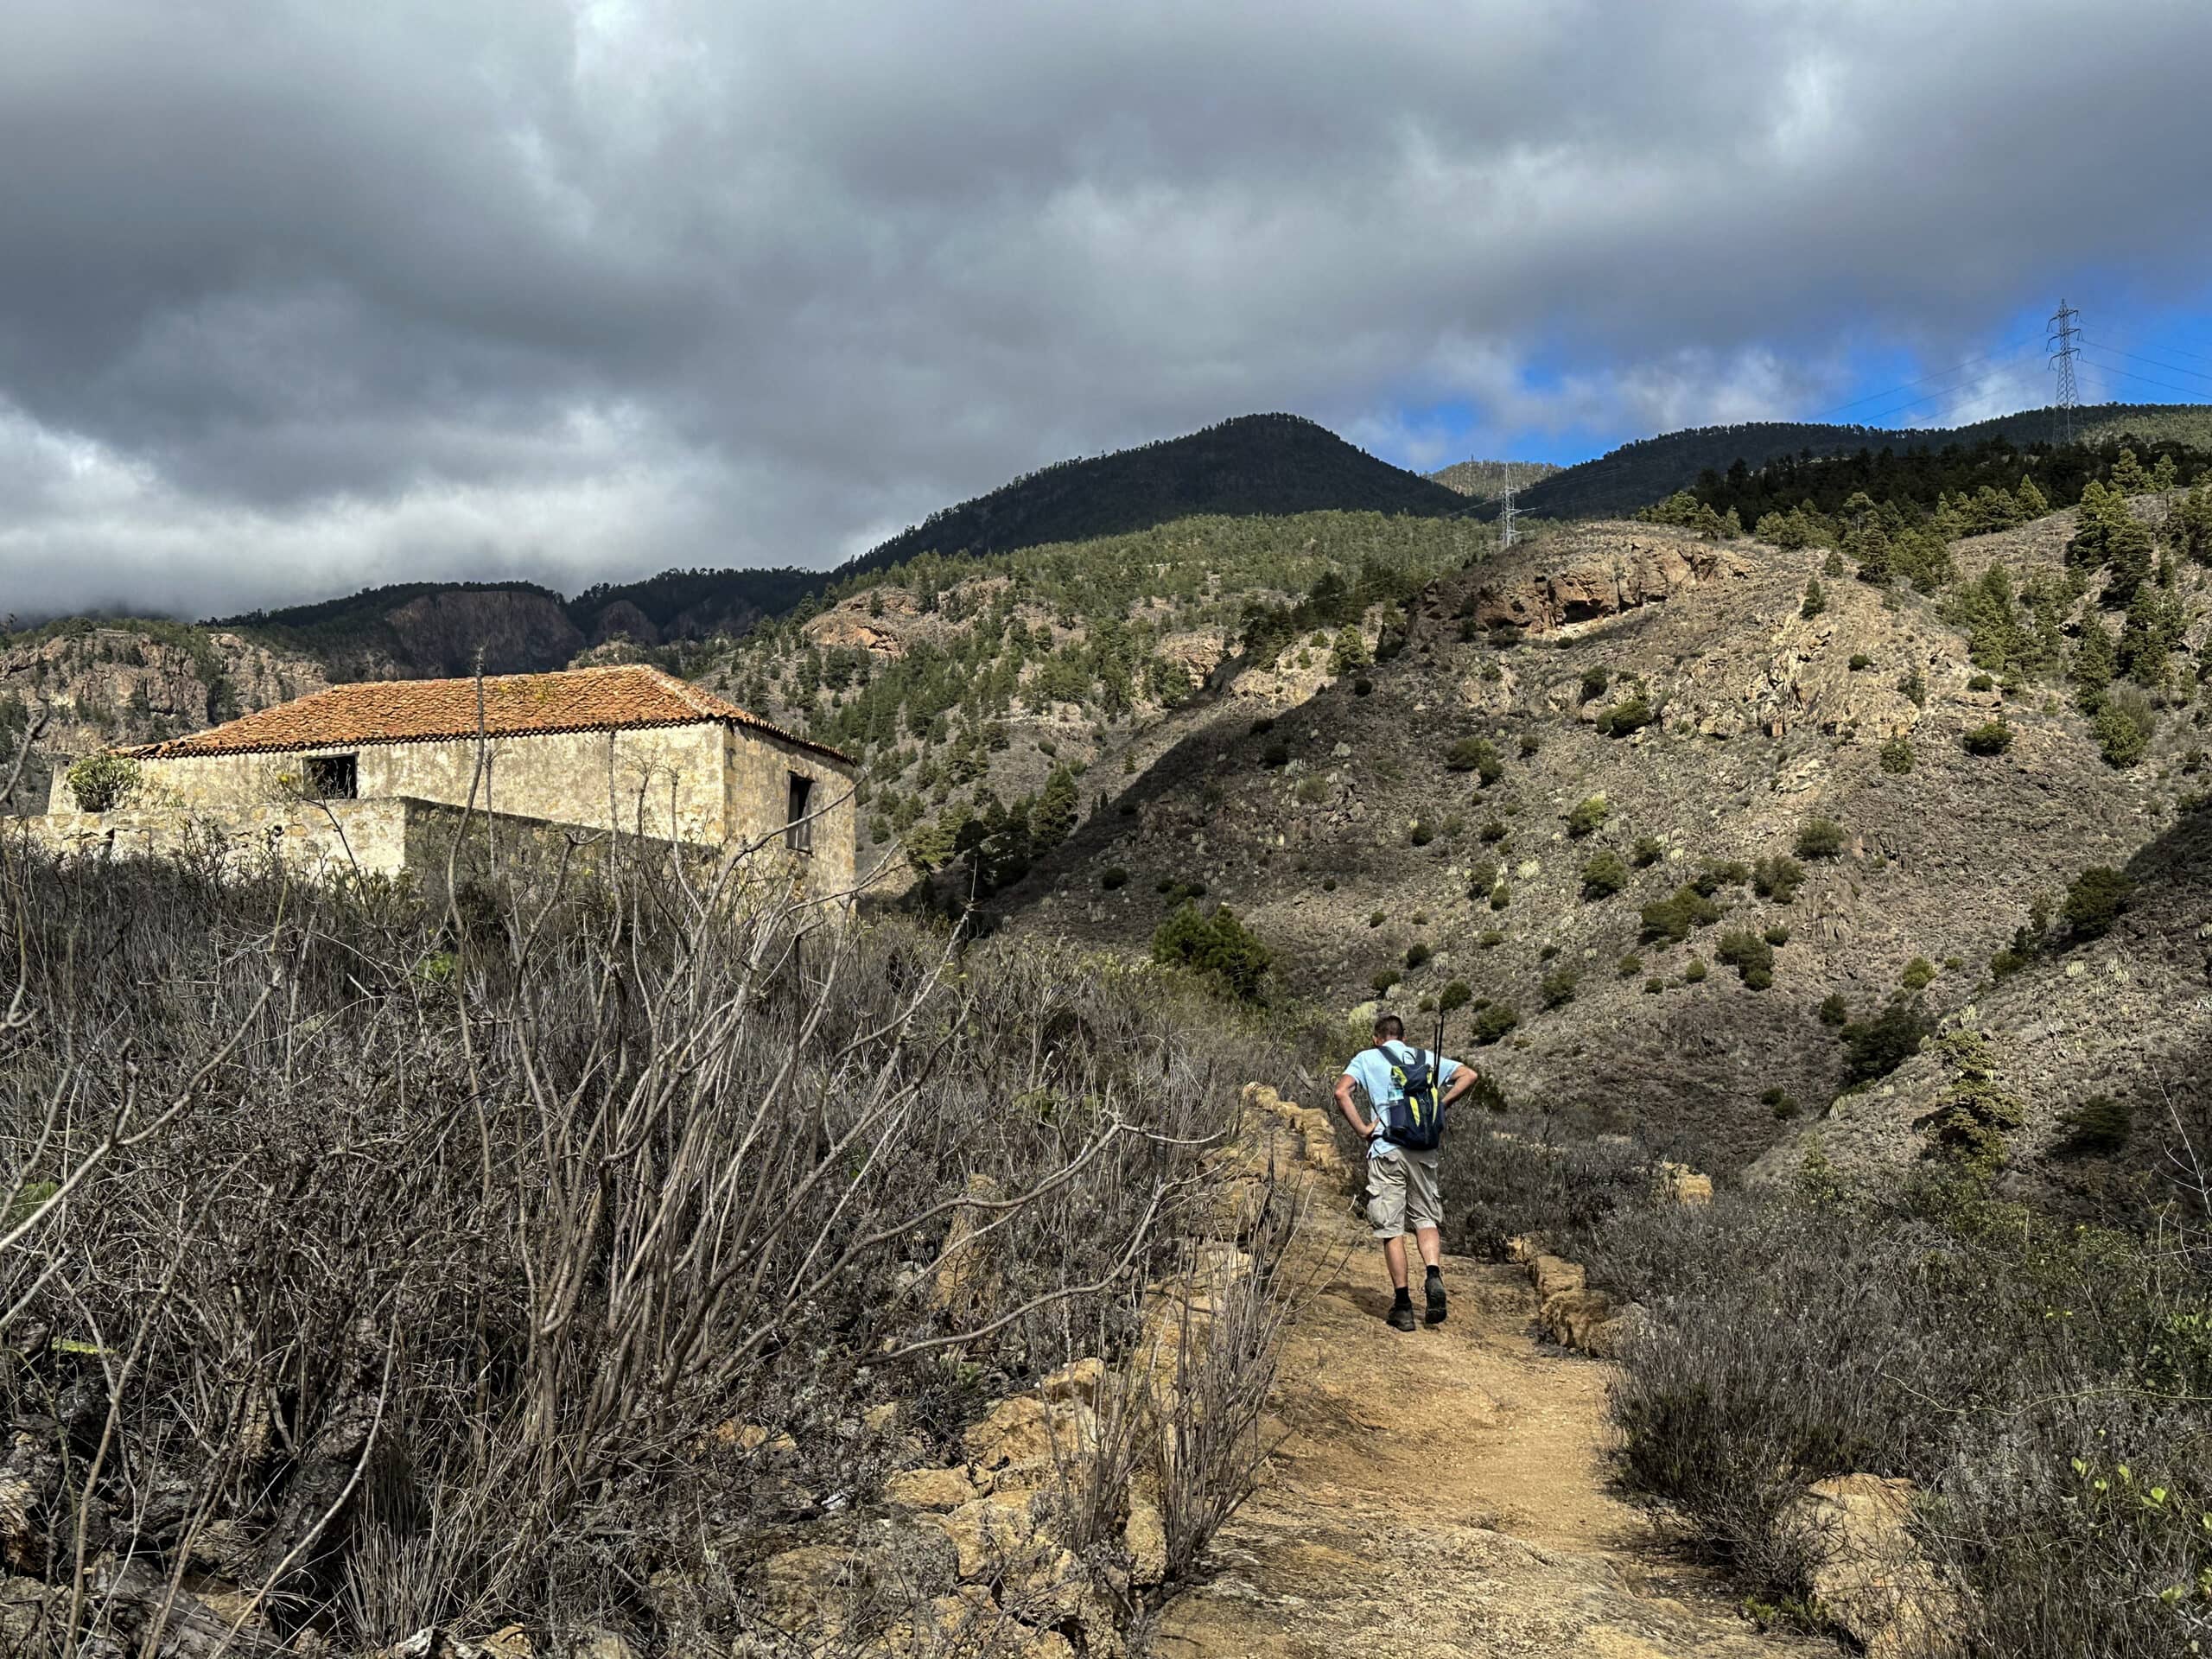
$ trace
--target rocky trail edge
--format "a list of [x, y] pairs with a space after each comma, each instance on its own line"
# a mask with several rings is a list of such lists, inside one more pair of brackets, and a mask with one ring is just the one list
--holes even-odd
[[1281, 1354], [1270, 1427], [1279, 1439], [1260, 1489], [1213, 1541], [1211, 1580], [1167, 1605], [1151, 1634], [1151, 1652], [1165, 1659], [1488, 1659], [1488, 1656], [1554, 1655], [1620, 1659], [1834, 1655], [1827, 1641], [1758, 1631], [1713, 1576], [1671, 1554], [1645, 1518], [1607, 1489], [1606, 1363], [1542, 1348], [1532, 1333], [1535, 1302], [1522, 1269], [1447, 1255], [1451, 1318], [1407, 1334], [1385, 1325], [1389, 1294], [1373, 1242], [1348, 1195], [1350, 1179], [1325, 1116], [1255, 1088], [1247, 1095], [1283, 1165], [1299, 1166], [1308, 1198], [1284, 1271], [1307, 1287]]

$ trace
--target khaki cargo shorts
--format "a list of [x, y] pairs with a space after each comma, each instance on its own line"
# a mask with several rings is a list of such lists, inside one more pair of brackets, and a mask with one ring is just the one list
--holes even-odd
[[1386, 1240], [1402, 1236], [1409, 1228], [1440, 1228], [1443, 1217], [1438, 1151], [1415, 1152], [1399, 1147], [1394, 1155], [1373, 1156], [1368, 1161], [1367, 1211], [1376, 1239]]

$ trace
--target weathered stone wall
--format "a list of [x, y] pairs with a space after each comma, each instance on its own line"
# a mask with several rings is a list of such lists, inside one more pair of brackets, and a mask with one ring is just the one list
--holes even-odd
[[[747, 729], [703, 722], [685, 727], [507, 738], [487, 743], [489, 763], [474, 805], [500, 819], [607, 830], [705, 848], [765, 841], [753, 866], [817, 897], [848, 891], [855, 884], [858, 826], [851, 775], [830, 758]], [[80, 813], [58, 776], [37, 835], [50, 845], [73, 849], [111, 845], [117, 852], [176, 852], [196, 833], [246, 843], [283, 836], [288, 861], [314, 869], [330, 862], [322, 847], [332, 823], [368, 822], [360, 808], [406, 802], [458, 808], [467, 804], [478, 766], [474, 740], [323, 748], [295, 753], [161, 759], [142, 761], [139, 791], [122, 810], [101, 816]], [[299, 799], [299, 780], [309, 755], [351, 753], [357, 756], [357, 800], [316, 803]], [[365, 871], [409, 868], [431, 855], [442, 869], [446, 841], [433, 850], [421, 835], [409, 845], [403, 828], [389, 841], [378, 830], [372, 859], [356, 846], [351, 863]], [[783, 840], [793, 772], [814, 781], [811, 851], [790, 851]]]
[[851, 773], [821, 754], [763, 738], [742, 729], [726, 728], [725, 775], [727, 779], [726, 815], [733, 839], [748, 842], [779, 831], [786, 822], [791, 774], [797, 773], [813, 780], [811, 851], [798, 855], [786, 850], [779, 836], [762, 850], [766, 856], [787, 861], [803, 890], [817, 898], [849, 891], [855, 884], [858, 812]]
[[144, 802], [99, 814], [61, 810], [23, 821], [34, 840], [55, 852], [111, 856], [172, 856], [189, 849], [204, 849], [234, 865], [270, 851], [289, 868], [308, 875], [397, 874], [406, 866], [408, 802], [398, 798], [302, 804], [257, 804], [217, 816], [199, 815], [168, 802]]

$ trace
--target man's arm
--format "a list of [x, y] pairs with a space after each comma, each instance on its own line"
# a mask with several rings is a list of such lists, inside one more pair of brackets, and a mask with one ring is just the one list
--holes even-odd
[[1334, 1089], [1334, 1099], [1341, 1113], [1362, 1141], [1372, 1138], [1375, 1128], [1360, 1111], [1354, 1096], [1354, 1079], [1349, 1073], [1339, 1076]]
[[1479, 1075], [1476, 1068], [1467, 1063], [1453, 1061], [1454, 1071], [1446, 1084], [1442, 1101], [1447, 1107], [1473, 1088], [1478, 1079]]

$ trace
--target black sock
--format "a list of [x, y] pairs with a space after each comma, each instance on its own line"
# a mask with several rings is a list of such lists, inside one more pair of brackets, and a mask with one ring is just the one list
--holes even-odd
[[1440, 1267], [1432, 1265], [1427, 1268], [1425, 1287], [1433, 1287], [1440, 1286], [1441, 1282]]
[[1399, 1287], [1395, 1288], [1394, 1307], [1410, 1307], [1411, 1304], [1409, 1288], [1406, 1287]]

